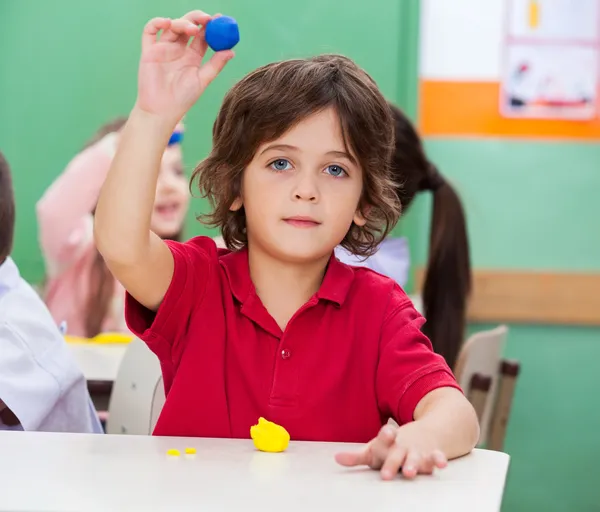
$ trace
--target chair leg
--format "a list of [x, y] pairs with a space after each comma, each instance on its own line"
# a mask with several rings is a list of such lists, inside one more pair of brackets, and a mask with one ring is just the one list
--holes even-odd
[[501, 364], [500, 375], [500, 380], [498, 389], [497, 398], [492, 417], [490, 437], [488, 448], [492, 450], [499, 451], [503, 450], [507, 427], [509, 419], [517, 380], [520, 369], [520, 362], [503, 360]]
[[479, 421], [481, 422], [492, 381], [491, 377], [477, 373], [473, 373], [469, 386], [468, 398], [475, 410]]

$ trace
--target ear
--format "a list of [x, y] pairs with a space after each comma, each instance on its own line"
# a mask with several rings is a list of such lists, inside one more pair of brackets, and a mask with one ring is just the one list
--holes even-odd
[[359, 208], [355, 213], [353, 219], [354, 224], [360, 227], [364, 226], [367, 222], [365, 217], [364, 217], [363, 213]]
[[242, 208], [243, 204], [242, 198], [241, 197], [237, 197], [232, 203], [229, 209], [231, 211], [238, 211]]

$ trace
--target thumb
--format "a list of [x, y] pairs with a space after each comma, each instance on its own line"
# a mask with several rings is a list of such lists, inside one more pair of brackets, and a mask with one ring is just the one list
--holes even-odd
[[220, 51], [215, 53], [208, 62], [199, 68], [198, 72], [198, 76], [202, 90], [204, 90], [216, 77], [220, 73], [230, 59], [231, 60], [234, 56], [234, 52], [230, 50]]
[[351, 467], [362, 465], [368, 465], [370, 457], [369, 452], [369, 447], [359, 452], [345, 452], [336, 454], [335, 457], [336, 462], [342, 466]]

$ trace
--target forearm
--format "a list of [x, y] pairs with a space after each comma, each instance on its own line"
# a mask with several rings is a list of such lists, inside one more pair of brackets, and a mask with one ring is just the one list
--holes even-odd
[[459, 457], [468, 453], [476, 446], [479, 438], [479, 425], [475, 411], [464, 395], [454, 388], [441, 388], [431, 392], [421, 400], [415, 411], [415, 419], [423, 428], [428, 430], [437, 441], [438, 448], [443, 451], [448, 459]]
[[163, 153], [173, 128], [165, 119], [145, 113], [136, 107], [131, 113], [121, 134], [118, 148], [100, 194], [95, 216], [95, 236], [97, 247], [106, 259], [120, 265], [133, 264], [148, 253], [151, 241], [150, 224], [159, 169]]

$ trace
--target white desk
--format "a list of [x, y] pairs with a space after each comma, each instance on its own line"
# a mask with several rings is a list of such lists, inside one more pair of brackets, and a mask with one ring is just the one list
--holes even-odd
[[[306, 511], [311, 510], [377, 512], [401, 510], [459, 512], [495, 512], [499, 510], [509, 461], [507, 454], [477, 450], [467, 457], [451, 462], [449, 467], [433, 476], [422, 476], [413, 481], [398, 479], [391, 482], [382, 481], [377, 472], [362, 468], [351, 470], [338, 466], [333, 459], [334, 453], [349, 446], [315, 443], [292, 443], [284, 454], [271, 454], [256, 452], [251, 441], [94, 435], [52, 434], [13, 432], [0, 432], [0, 483], [0, 511], [120, 512], [185, 511]], [[189, 446], [197, 449], [196, 456], [168, 457], [165, 452], [171, 448], [184, 449]]]
[[100, 344], [68, 343], [69, 349], [79, 367], [88, 381], [104, 381], [113, 382], [116, 378], [120, 363], [129, 344]]

